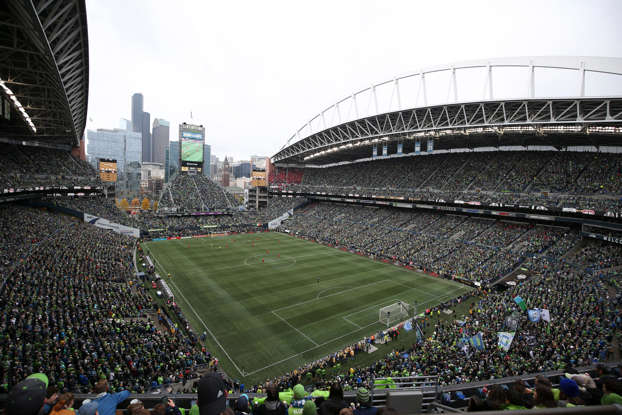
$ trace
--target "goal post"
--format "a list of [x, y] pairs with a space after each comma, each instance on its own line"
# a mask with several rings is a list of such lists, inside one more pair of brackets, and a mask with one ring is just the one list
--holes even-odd
[[380, 308], [379, 313], [379, 321], [384, 324], [388, 327], [393, 323], [402, 321], [406, 320], [410, 317], [410, 313], [411, 307], [408, 303], [401, 301], [396, 302], [396, 303]]

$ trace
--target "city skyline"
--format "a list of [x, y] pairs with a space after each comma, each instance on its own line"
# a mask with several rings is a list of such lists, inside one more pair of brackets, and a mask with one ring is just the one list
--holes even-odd
[[[501, 2], [495, 1], [402, 1], [380, 2], [346, 0], [342, 2], [317, 1], [311, 2], [183, 2], [172, 7], [170, 3], [158, 0], [133, 2], [88, 0], [91, 81], [89, 113], [94, 128], [116, 125], [119, 117], [130, 113], [128, 96], [135, 92], [142, 92], [152, 116], [168, 119], [174, 132], [181, 121], [206, 125], [206, 136], [214, 154], [233, 155], [237, 160], [255, 154], [274, 155], [294, 132], [311, 118], [338, 100], [378, 82], [427, 67], [472, 59], [511, 56], [566, 55], [577, 56], [621, 56], [617, 39], [622, 38], [622, 28], [616, 17], [622, 15], [622, 1], [599, 1], [596, 8], [592, 2], [546, 1]], [[111, 66], [111, 57], [124, 64]], [[439, 16], [422, 20], [416, 16]], [[135, 16], [141, 16], [139, 25]]]
[[[170, 136], [170, 122], [164, 117], [154, 117], [151, 128], [146, 128], [149, 123], [151, 113], [144, 110], [144, 95], [140, 92], [135, 92], [131, 94], [130, 116], [131, 120], [129, 120], [123, 116], [119, 116], [118, 127], [109, 126], [94, 128], [89, 128], [85, 131], [86, 145], [86, 154], [91, 157], [96, 157], [96, 154], [89, 154], [88, 150], [89, 136], [88, 132], [124, 130], [135, 132], [141, 135], [141, 162], [159, 163], [164, 166], [166, 163], [166, 151], [172, 143], [179, 143], [179, 136]], [[207, 135], [205, 141], [205, 148], [210, 150], [205, 152], [208, 158], [203, 161], [209, 169], [210, 163], [209, 156], [220, 158], [228, 157], [231, 162], [235, 158], [225, 153], [220, 157], [212, 152], [212, 145], [207, 142]], [[250, 154], [241, 159], [243, 161], [250, 161], [256, 155]], [[96, 134], [92, 134], [91, 138], [99, 136]], [[269, 155], [259, 157], [270, 157]]]

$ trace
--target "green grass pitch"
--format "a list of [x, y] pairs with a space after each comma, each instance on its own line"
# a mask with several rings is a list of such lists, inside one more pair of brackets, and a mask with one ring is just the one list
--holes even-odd
[[469, 287], [458, 283], [425, 275], [280, 233], [259, 233], [151, 242], [143, 244], [143, 248], [151, 255], [160, 274], [171, 273], [170, 284], [177, 301], [197, 333], [208, 332], [207, 348], [219, 359], [221, 367], [231, 376], [249, 383], [256, 383], [281, 374], [331, 353], [384, 328], [378, 321], [380, 308], [401, 301], [411, 304], [416, 301], [418, 312], [469, 291]]

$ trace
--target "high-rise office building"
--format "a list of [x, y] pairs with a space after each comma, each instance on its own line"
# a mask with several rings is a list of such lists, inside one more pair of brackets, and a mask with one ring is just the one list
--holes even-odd
[[143, 114], [143, 95], [140, 93], [136, 93], [132, 95], [132, 110], [131, 108], [132, 114], [131, 118], [132, 126], [132, 131], [137, 132], [142, 132]]
[[204, 144], [204, 157], [203, 172], [204, 176], [210, 177], [211, 175], [210, 164], [211, 166], [211, 146], [207, 144]]
[[153, 154], [151, 132], [150, 113], [144, 111], [143, 106], [143, 95], [140, 93], [136, 93], [132, 95], [132, 131], [141, 133], [142, 145], [142, 158], [141, 162], [152, 162]]
[[243, 177], [250, 177], [251, 175], [251, 163], [248, 161], [239, 161], [234, 164], [232, 170], [233, 176], [235, 179]]
[[180, 145], [179, 141], [171, 141], [169, 144], [168, 156], [166, 170], [165, 174], [166, 178], [165, 180], [168, 181], [170, 177], [176, 174], [179, 169], [180, 155], [179, 151], [180, 149]]
[[218, 174], [218, 167], [219, 161], [218, 157], [214, 155], [210, 155], [210, 178], [212, 178], [212, 180], [216, 180], [216, 178]]
[[169, 133], [170, 131], [169, 122], [163, 119], [155, 118], [153, 123], [152, 136], [152, 162], [164, 165], [166, 160], [166, 151], [169, 146]]
[[152, 162], [152, 146], [151, 133], [150, 112], [143, 112], [142, 135], [142, 152], [143, 162]]
[[87, 150], [89, 162], [97, 169], [98, 167], [97, 163], [99, 159], [117, 160], [118, 173], [124, 173], [128, 165], [133, 162], [141, 163], [141, 154], [142, 146], [140, 133], [125, 130], [117, 129], [110, 130], [107, 129], [87, 130], [88, 142]]

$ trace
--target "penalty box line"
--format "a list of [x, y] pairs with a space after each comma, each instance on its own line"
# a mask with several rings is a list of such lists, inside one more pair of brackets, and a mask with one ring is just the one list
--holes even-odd
[[[317, 342], [293, 325], [286, 319], [278, 314], [278, 311], [294, 307], [311, 302], [341, 294], [360, 288], [388, 281], [391, 282], [390, 280], [384, 279], [365, 285], [343, 290], [323, 297], [318, 298], [318, 297], [308, 300], [273, 310], [270, 312], [278, 318], [305, 338], [316, 346], [319, 346]], [[362, 327], [346, 318], [347, 316], [342, 317], [345, 321], [361, 329]], [[319, 321], [315, 321], [312, 323], [316, 323]], [[335, 318], [333, 317], [329, 317], [330, 319]]]
[[291, 324], [284, 318], [277, 313], [276, 311], [272, 311], [272, 313], [282, 321], [286, 323], [289, 327], [293, 329], [316, 346], [319, 344], [300, 330]]
[[[379, 324], [378, 320], [374, 321], [374, 322], [349, 332], [343, 335], [336, 337], [311, 348], [302, 351], [260, 368], [245, 374], [248, 376], [253, 375], [260, 372], [280, 364], [311, 351], [345, 337], [377, 324]], [[423, 302], [418, 304], [419, 305], [429, 304], [441, 298], [447, 297], [447, 299], [452, 298], [461, 287], [459, 289], [450, 291], [450, 292], [431, 298]], [[385, 302], [368, 307], [346, 315], [346, 317], [379, 305], [387, 303]], [[394, 299], [386, 301], [394, 301]]]
[[385, 279], [377, 281], [364, 285], [358, 286], [330, 294], [323, 297], [318, 298], [314, 298], [294, 304], [289, 305], [272, 310], [272, 312], [277, 312], [282, 310], [291, 308], [295, 307], [312, 302], [338, 295], [351, 291], [362, 288], [388, 281], [388, 279]]

